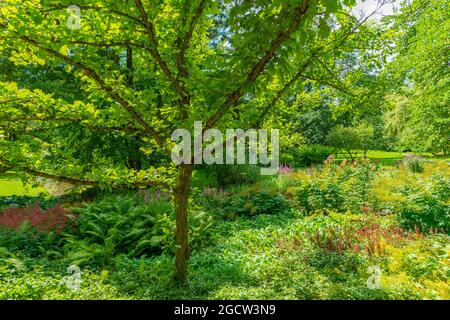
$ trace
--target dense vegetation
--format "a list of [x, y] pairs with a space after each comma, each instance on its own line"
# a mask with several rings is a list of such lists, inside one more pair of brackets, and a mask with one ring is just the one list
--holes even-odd
[[[69, 212], [56, 209], [53, 214], [66, 216], [67, 220], [60, 219], [49, 229], [24, 224], [1, 229], [0, 237], [2, 266], [0, 272], [2, 298], [98, 299], [107, 298], [142, 299], [209, 298], [232, 299], [450, 299], [449, 273], [450, 187], [450, 171], [447, 164], [439, 161], [426, 162], [422, 173], [415, 172], [406, 165], [398, 167], [378, 167], [369, 161], [353, 165], [345, 161], [341, 163], [328, 163], [311, 170], [292, 171], [249, 185], [221, 189], [206, 187], [196, 198], [190, 220], [192, 255], [188, 285], [180, 288], [172, 282], [170, 274], [174, 249], [173, 228], [175, 224], [172, 204], [166, 196], [153, 192], [100, 196], [95, 201]], [[61, 282], [70, 263], [81, 266], [83, 280], [79, 291], [74, 292]], [[373, 290], [367, 287], [371, 265], [381, 269], [381, 287]], [[0, 225], [5, 226], [8, 219], [6, 211], [0, 221]], [[26, 211], [29, 217], [33, 214], [33, 206]]]
[[[445, 0], [396, 1], [394, 11], [390, 0], [369, 1], [373, 10], [357, 11], [364, 4], [353, 0], [234, 1], [192, 0], [77, 1], [76, 6], [65, 0], [8, 0], [0, 2], [0, 299], [174, 299], [179, 298], [230, 299], [450, 299], [450, 161], [450, 69], [449, 65], [450, 3]], [[271, 176], [260, 175], [265, 164], [192, 163], [198, 155], [191, 151], [186, 161], [176, 165], [171, 152], [176, 142], [171, 133], [184, 127], [195, 137], [194, 123], [201, 122], [201, 129], [279, 129], [281, 150], [278, 174]], [[273, 139], [267, 144], [273, 156], [277, 146]], [[252, 151], [252, 145], [244, 139], [244, 151]]]

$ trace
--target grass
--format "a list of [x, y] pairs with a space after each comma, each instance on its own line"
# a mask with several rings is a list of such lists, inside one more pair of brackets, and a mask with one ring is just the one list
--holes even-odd
[[36, 196], [42, 193], [48, 193], [47, 189], [43, 187], [34, 187], [29, 184], [24, 185], [21, 181], [15, 180], [0, 179], [0, 196], [10, 196], [14, 195], [19, 196]]
[[[367, 157], [374, 162], [378, 163], [385, 166], [392, 166], [398, 161], [403, 159], [405, 153], [398, 152], [394, 151], [374, 150], [369, 150], [367, 153]], [[450, 155], [435, 155], [431, 153], [413, 153], [415, 154], [428, 159], [432, 159], [450, 162]], [[340, 161], [346, 159], [345, 154], [338, 154], [336, 160]], [[356, 159], [363, 159], [363, 151], [359, 151]]]
[[[396, 162], [403, 159], [403, 154], [399, 152], [392, 151], [374, 150], [369, 150], [367, 153], [367, 157], [374, 162], [381, 164], [381, 165], [390, 166], [394, 165]], [[346, 159], [345, 155], [343, 154], [338, 154], [337, 158], [335, 159], [340, 161]], [[363, 158], [363, 154], [362, 152], [358, 152], [357, 159], [361, 159]]]
[[450, 154], [444, 155], [437, 155], [430, 153], [420, 153], [420, 155], [426, 158], [431, 159], [439, 160], [443, 161], [450, 162]]

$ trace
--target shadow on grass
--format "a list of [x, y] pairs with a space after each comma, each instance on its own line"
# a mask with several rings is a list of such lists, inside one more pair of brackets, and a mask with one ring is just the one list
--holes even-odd
[[[266, 228], [283, 228], [290, 224], [295, 217], [289, 213], [278, 215], [262, 215], [251, 218], [243, 217], [229, 222], [221, 222], [206, 235], [206, 245], [195, 248], [189, 261], [188, 283], [184, 286], [177, 286], [173, 280], [174, 260], [172, 256], [162, 255], [148, 259], [125, 259], [116, 266], [117, 271], [113, 272], [109, 278], [110, 284], [117, 288], [121, 293], [130, 295], [134, 298], [143, 299], [208, 299], [225, 286], [237, 288], [241, 286], [258, 288], [260, 280], [246, 271], [244, 265], [247, 261], [240, 259], [239, 255], [252, 256], [258, 254], [252, 251], [252, 247], [245, 242], [256, 243], [247, 237], [257, 231], [261, 234], [266, 233]], [[271, 241], [275, 246], [275, 238], [265, 237], [261, 241]], [[241, 237], [246, 240], [239, 241]]]
[[189, 282], [184, 286], [177, 286], [173, 280], [174, 261], [172, 256], [164, 255], [148, 259], [124, 259], [116, 267], [116, 271], [109, 276], [109, 284], [113, 286], [122, 294], [127, 294], [133, 299], [159, 299], [163, 300], [182, 299], [390, 299], [395, 298], [392, 293], [381, 289], [372, 290], [367, 287], [367, 280], [370, 275], [364, 273], [368, 265], [377, 264], [375, 260], [353, 253], [338, 254], [315, 247], [307, 241], [286, 250], [278, 248], [278, 242], [283, 239], [292, 240], [295, 235], [301, 235], [301, 231], [290, 227], [295, 216], [279, 215], [243, 219], [222, 224], [209, 246], [200, 248], [194, 251], [189, 262]]
[[245, 273], [239, 262], [231, 261], [222, 257], [219, 252], [205, 250], [192, 256], [189, 263], [189, 267], [188, 282], [184, 285], [177, 285], [173, 279], [174, 262], [172, 257], [165, 256], [161, 256], [151, 259], [129, 260], [125, 260], [120, 264], [120, 268], [109, 277], [108, 282], [117, 289], [120, 293], [129, 295], [133, 299], [171, 300], [180, 299], [205, 299], [225, 285], [257, 284], [256, 279]]

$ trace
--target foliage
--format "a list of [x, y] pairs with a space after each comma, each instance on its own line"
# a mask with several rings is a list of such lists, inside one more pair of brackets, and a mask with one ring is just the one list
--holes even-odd
[[397, 139], [399, 149], [423, 152], [427, 151], [448, 153], [449, 147], [449, 123], [450, 119], [448, 106], [450, 97], [449, 93], [450, 77], [447, 58], [448, 34], [450, 30], [448, 2], [444, 0], [417, 0], [409, 4], [405, 2], [402, 6], [402, 11], [394, 18], [389, 19], [385, 22], [389, 28], [386, 34], [395, 44], [386, 54], [394, 54], [395, 58], [386, 68], [385, 73], [390, 80], [393, 93], [387, 95], [386, 100], [389, 110], [386, 115], [388, 132]]
[[172, 237], [173, 221], [172, 206], [168, 199], [156, 192], [154, 195], [147, 195], [147, 198], [136, 196], [107, 196], [91, 204], [86, 204], [80, 208], [74, 208], [73, 212], [78, 215], [76, 232], [68, 235], [66, 244], [64, 248], [68, 255], [68, 259], [76, 264], [87, 263], [93, 263], [103, 265], [110, 263], [115, 256], [121, 254], [137, 257], [144, 255], [150, 256], [169, 249], [173, 244]]
[[373, 172], [376, 166], [367, 161], [363, 161], [359, 163], [349, 164], [344, 160], [339, 166], [331, 162], [327, 162], [322, 169], [311, 170], [308, 176], [294, 174], [292, 178], [299, 182], [299, 185], [289, 192], [294, 192], [299, 205], [308, 213], [325, 210], [343, 211], [350, 210], [353, 212], [357, 212], [370, 202], [370, 196], [371, 182], [373, 178]]
[[33, 205], [37, 205], [43, 209], [48, 209], [46, 208], [54, 207], [59, 200], [55, 197], [50, 197], [46, 195], [34, 196], [18, 196], [12, 195], [14, 196], [0, 197], [0, 207], [28, 207]]
[[408, 168], [411, 172], [416, 173], [422, 173], [424, 170], [424, 159], [420, 158], [421, 157], [410, 156], [405, 158], [403, 162]]
[[372, 145], [373, 138], [374, 132], [373, 127], [366, 124], [361, 124], [356, 127], [346, 127], [339, 125], [333, 128], [327, 136], [326, 141], [327, 144], [335, 149], [335, 153], [341, 152], [348, 156], [348, 159], [352, 160], [357, 156], [354, 152], [358, 150], [362, 150], [365, 157], [367, 152]]
[[[175, 227], [173, 207], [169, 197], [159, 191], [143, 191], [137, 194], [113, 195], [103, 197], [90, 204], [86, 204], [80, 208], [74, 208], [73, 212], [77, 215], [76, 221], [77, 225], [76, 231], [66, 234], [64, 247], [62, 251], [70, 262], [81, 265], [87, 264], [101, 266], [113, 264], [115, 258], [123, 255], [133, 258], [158, 255], [163, 252], [170, 253], [174, 250], [173, 230]], [[201, 244], [207, 235], [206, 230], [213, 223], [210, 216], [199, 210], [195, 210], [190, 215], [191, 246], [194, 248]]]
[[216, 189], [208, 188], [204, 190], [204, 199], [202, 205], [215, 211], [220, 216], [224, 218], [234, 218], [238, 216], [253, 216], [263, 214], [279, 214], [289, 209], [289, 205], [282, 194], [281, 194], [275, 189], [269, 189], [263, 188], [258, 185], [256, 185], [239, 190], [235, 190], [226, 192], [220, 189]]
[[[29, 257], [37, 257], [42, 256], [51, 257], [56, 254], [65, 242], [63, 232], [70, 230], [73, 225], [70, 221], [71, 219], [71, 212], [65, 209], [59, 204], [53, 207], [42, 210], [40, 206], [36, 204], [34, 206], [22, 208], [9, 208], [0, 213], [0, 247], [6, 248], [12, 252], [16, 252]], [[20, 198], [17, 200], [28, 200], [28, 198]]]
[[283, 153], [282, 160], [283, 164], [284, 163], [290, 164], [296, 167], [301, 167], [310, 166], [314, 164], [321, 164], [333, 151], [333, 149], [329, 147], [320, 145], [304, 145], [288, 153]]
[[[393, 298], [448, 299], [448, 236], [438, 232], [449, 232], [448, 164], [409, 159], [397, 168], [380, 168], [365, 160], [370, 147], [448, 154], [449, 147], [449, 100], [448, 36], [450, 32], [448, 0], [405, 0], [393, 16], [374, 21], [374, 13], [355, 15], [356, 0], [228, 1], [159, 1], [157, 5], [148, 0], [123, 1], [101, 0], [78, 3], [82, 19], [76, 27], [67, 6], [70, 2], [5, 0], [0, 4], [0, 174], [27, 182], [37, 177], [69, 183], [78, 191], [102, 191], [157, 188], [172, 194], [109, 195], [77, 209], [76, 230], [65, 230], [66, 215], [62, 207], [39, 209], [26, 204], [27, 199], [14, 199], [18, 208], [9, 208], [0, 217], [7, 228], [0, 228], [0, 298], [48, 298], [77, 297], [47, 278], [60, 274], [63, 269], [58, 263], [77, 263], [93, 272], [88, 284], [97, 281], [114, 296], [131, 293], [140, 298], [207, 297], [217, 298], [368, 299]], [[200, 166], [185, 163], [177, 165], [170, 161], [174, 130], [181, 128], [191, 129], [197, 121], [203, 129], [260, 128], [281, 130], [284, 168], [280, 176], [260, 180], [257, 166], [214, 166], [216, 182], [198, 199], [192, 199], [191, 177]], [[386, 275], [382, 288], [372, 291], [366, 285], [368, 268], [378, 264]], [[188, 258], [192, 256], [193, 286], [175, 287], [167, 271], [175, 251], [176, 280], [186, 285]], [[305, 144], [326, 144], [352, 161], [335, 164], [329, 148]], [[308, 166], [324, 161], [324, 165], [293, 173], [289, 166]], [[415, 236], [407, 237], [394, 226], [377, 226], [383, 224], [399, 224]], [[311, 223], [319, 232], [302, 238]], [[49, 276], [35, 265], [42, 262], [51, 269]], [[349, 220], [358, 224], [356, 231], [348, 229]], [[402, 240], [390, 241], [389, 229]], [[367, 255], [357, 251], [354, 243], [365, 248]], [[365, 161], [354, 161], [361, 150]], [[90, 298], [89, 287], [79, 297]]]
[[260, 167], [255, 165], [228, 165], [224, 164], [222, 165], [205, 165], [201, 170], [205, 171], [209, 175], [213, 177], [215, 181], [215, 186], [221, 188], [225, 188], [229, 186], [233, 186], [247, 184], [252, 184], [258, 182], [260, 179]]
[[0, 247], [7, 249], [10, 253], [16, 253], [22, 256], [31, 257], [31, 258], [44, 257], [51, 259], [59, 255], [59, 250], [65, 243], [63, 235], [55, 231], [45, 232], [38, 232], [37, 229], [28, 223], [23, 223], [18, 229], [0, 228]]
[[27, 208], [9, 208], [0, 214], [0, 227], [18, 229], [24, 223], [28, 223], [39, 232], [47, 232], [54, 231], [61, 233], [68, 225], [70, 215], [70, 211], [65, 210], [59, 203], [55, 207], [46, 209], [45, 211], [42, 211], [41, 207], [37, 205]]
[[81, 277], [80, 286], [78, 290], [71, 289], [65, 281], [71, 274], [66, 272], [69, 265], [59, 262], [50, 262], [47, 260], [40, 260], [32, 261], [27, 259], [21, 260], [10, 258], [6, 264], [0, 264], [0, 300], [6, 300], [10, 299], [21, 300], [26, 300], [30, 299], [37, 300], [69, 300], [67, 299], [79, 300], [129, 299], [126, 294], [121, 294], [118, 289], [107, 283], [106, 278], [108, 273], [105, 269], [103, 272], [95, 273], [87, 269], [81, 269]]
[[[4, 106], [0, 116], [1, 134], [1, 166], [21, 176], [41, 176], [80, 184], [99, 185], [104, 189], [131, 186], [137, 187], [163, 183], [173, 184], [176, 169], [170, 161], [171, 134], [175, 128], [192, 128], [193, 121], [201, 121], [209, 128], [283, 127], [283, 136], [292, 136], [291, 126], [282, 126], [275, 116], [280, 113], [291, 122], [290, 114], [298, 115], [298, 105], [304, 99], [330, 101], [336, 82], [344, 87], [353, 87], [352, 76], [346, 77], [349, 66], [336, 60], [346, 60], [353, 45], [363, 42], [366, 48], [357, 50], [363, 54], [379, 46], [378, 41], [368, 41], [374, 34], [364, 22], [348, 14], [355, 1], [333, 0], [325, 2], [307, 1], [226, 3], [220, 1], [166, 2], [154, 7], [147, 1], [129, 1], [120, 4], [110, 0], [101, 0], [90, 6], [79, 4], [82, 15], [80, 28], [71, 29], [66, 22], [72, 19], [66, 7], [42, 0], [27, 2], [9, 0], [2, 10], [0, 25], [1, 61], [5, 62], [0, 70], [0, 94]], [[350, 108], [346, 98], [340, 109]], [[149, 181], [149, 177], [157, 177], [155, 181]]]
[[306, 184], [298, 188], [297, 193], [297, 199], [299, 203], [302, 207], [308, 213], [318, 210], [331, 209], [342, 210], [344, 201], [341, 189], [338, 185], [332, 182], [326, 182], [322, 183], [318, 182], [314, 182], [310, 184]]
[[[81, 268], [81, 287], [79, 291], [72, 291], [60, 281], [66, 275], [67, 263], [22, 259], [20, 269], [11, 261], [0, 265], [0, 298], [5, 299], [172, 299], [370, 299], [449, 299], [450, 289], [448, 282], [448, 235], [408, 235], [396, 230], [393, 217], [366, 216], [336, 213], [331, 213], [327, 216], [315, 215], [305, 218], [286, 213], [278, 215], [262, 215], [254, 217], [242, 217], [216, 225], [208, 245], [192, 253], [188, 285], [181, 287], [174, 285], [168, 269], [172, 268], [172, 258], [165, 254], [148, 258], [135, 259], [123, 257], [108, 269], [91, 270], [87, 268]], [[358, 230], [377, 230], [376, 225], [380, 226], [382, 253], [371, 255], [364, 248], [359, 252], [343, 250], [340, 255], [337, 251], [319, 250], [314, 242], [305, 233], [315, 234], [318, 229], [326, 230], [328, 226], [345, 228], [351, 226]], [[381, 272], [380, 289], [369, 289], [366, 284], [371, 274], [367, 269], [371, 266], [378, 266]]]
[[[441, 207], [449, 198], [448, 163], [436, 161], [424, 163], [424, 173], [413, 173], [403, 166], [378, 168], [374, 172], [369, 162], [336, 164], [330, 163], [320, 168], [302, 170], [279, 175], [256, 186], [242, 186], [225, 190], [208, 188], [194, 196], [198, 203], [190, 203], [196, 213], [204, 215], [198, 224], [194, 212], [190, 218], [193, 237], [189, 282], [181, 287], [173, 284], [171, 272], [173, 258], [170, 253], [134, 256], [112, 252], [109, 257], [93, 250], [94, 258], [80, 265], [82, 284], [80, 291], [73, 292], [60, 282], [72, 260], [58, 252], [51, 255], [51, 250], [64, 246], [65, 240], [56, 241], [42, 249], [48, 256], [43, 255], [41, 251], [26, 253], [26, 245], [33, 245], [30, 239], [22, 240], [12, 239], [12, 233], [5, 233], [0, 243], [0, 267], [0, 298], [57, 299], [112, 299], [116, 298], [147, 299], [448, 299], [450, 295], [448, 280], [448, 236], [434, 227], [432, 233], [429, 229], [402, 223], [401, 208], [412, 208], [422, 215], [430, 208], [430, 216], [437, 217], [434, 203], [422, 203], [417, 196], [422, 194], [433, 198]], [[330, 209], [306, 216], [296, 209], [277, 211], [279, 195], [283, 194], [285, 204], [295, 206], [295, 196], [300, 182], [311, 183], [321, 181], [339, 181], [344, 199], [344, 208], [339, 212]], [[97, 207], [101, 202], [104, 213], [88, 212], [89, 220], [98, 221], [91, 217], [94, 213], [105, 219], [101, 222], [109, 225], [106, 213], [116, 216], [117, 207], [123, 206], [123, 215], [136, 214], [126, 209], [130, 201], [132, 208], [142, 206], [158, 197], [154, 192], [141, 191], [138, 195], [106, 196], [85, 207]], [[365, 199], [371, 210], [346, 212], [350, 197]], [[366, 284], [371, 274], [367, 269], [372, 266], [380, 267], [380, 289], [369, 289]], [[269, 214], [252, 214], [247, 210], [242, 210], [245, 201], [251, 201], [253, 206], [259, 206]], [[97, 244], [96, 249], [106, 250], [97, 237], [87, 233], [88, 228], [82, 237]], [[355, 192], [354, 186], [361, 186], [364, 179], [371, 180], [366, 195]], [[229, 204], [235, 205], [229, 212], [243, 212], [222, 220], [225, 210]], [[380, 210], [396, 203], [391, 214], [383, 214]], [[195, 229], [194, 225], [203, 226], [205, 221], [210, 221], [207, 229]], [[90, 252], [82, 242], [80, 237], [79, 247]], [[212, 225], [209, 218], [212, 214], [217, 217]], [[69, 257], [76, 251], [66, 250]], [[9, 246], [21, 244], [21, 248]], [[161, 204], [163, 208], [171, 205]]]
[[305, 143], [309, 145], [314, 144], [324, 144], [326, 137], [337, 121], [333, 117], [333, 113], [332, 109], [328, 106], [319, 106], [321, 107], [316, 107], [303, 113], [300, 117], [298, 123], [300, 132], [305, 139]]
[[418, 228], [425, 232], [450, 232], [450, 205], [435, 198], [427, 195], [419, 194], [414, 194], [408, 197], [405, 207], [401, 209], [399, 216], [400, 223], [405, 227], [411, 229]]

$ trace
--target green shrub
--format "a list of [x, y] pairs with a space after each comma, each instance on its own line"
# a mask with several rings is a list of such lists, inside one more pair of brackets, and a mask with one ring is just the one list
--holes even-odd
[[61, 248], [65, 242], [63, 235], [55, 231], [47, 232], [38, 232], [36, 228], [29, 223], [24, 223], [17, 229], [0, 228], [0, 247], [4, 247], [9, 251], [15, 253], [20, 253], [21, 255], [34, 258], [43, 256], [50, 257], [57, 253], [58, 248]]
[[363, 160], [363, 161], [356, 163], [351, 167], [346, 167], [344, 171], [345, 173], [338, 178], [339, 184], [341, 184], [344, 191], [344, 208], [352, 212], [360, 212], [364, 207], [368, 207], [374, 200], [372, 194], [373, 189], [372, 182], [375, 176], [374, 171], [377, 167], [369, 161]]
[[332, 209], [337, 211], [341, 211], [343, 207], [344, 201], [344, 197], [341, 189], [339, 185], [333, 182], [329, 182], [324, 184], [317, 181], [309, 183], [303, 185], [297, 189], [297, 198], [299, 205], [307, 212], [305, 213], [310, 213], [319, 210], [328, 209]]
[[[88, 263], [93, 265], [102, 266], [112, 264], [115, 258], [123, 256], [134, 258], [159, 255], [163, 252], [174, 253], [174, 241], [175, 219], [172, 201], [169, 197], [158, 192], [150, 192], [144, 191], [139, 194], [133, 195], [114, 195], [106, 196], [90, 204], [86, 204], [82, 207], [73, 209], [78, 216], [76, 233], [66, 234], [64, 250], [69, 260], [76, 264]], [[207, 234], [205, 230], [213, 223], [210, 215], [202, 211], [192, 210], [189, 214], [189, 222], [191, 247], [196, 248], [206, 241]]]
[[223, 218], [233, 218], [236, 216], [252, 216], [262, 214], [277, 214], [287, 210], [289, 206], [283, 195], [274, 189], [263, 189], [258, 186], [252, 186], [254, 187], [245, 188], [238, 191], [236, 193], [226, 192], [220, 189], [218, 190], [209, 188], [204, 191], [205, 197], [202, 205], [209, 210], [214, 211]]
[[[288, 209], [288, 205], [284, 197], [279, 193], [275, 190], [266, 190], [249, 190], [241, 194], [236, 197], [238, 207], [235, 207], [238, 214], [248, 215], [269, 214], [278, 214]], [[243, 203], [242, 207], [238, 206]]]
[[328, 156], [332, 154], [333, 149], [329, 147], [320, 145], [306, 145], [298, 149], [293, 150], [290, 155], [283, 155], [282, 162], [291, 165], [295, 167], [304, 167], [310, 166], [314, 164], [321, 164]]
[[423, 160], [419, 158], [414, 158], [410, 159], [405, 161], [405, 162], [409, 170], [414, 173], [422, 173], [424, 170], [424, 160]]
[[402, 226], [409, 229], [419, 228], [420, 231], [425, 232], [435, 232], [436, 230], [440, 232], [445, 231], [446, 233], [450, 232], [450, 205], [438, 199], [437, 197], [425, 194], [413, 194], [408, 197], [407, 202], [401, 210], [399, 214], [399, 219]]
[[[367, 206], [373, 200], [371, 195], [372, 187], [372, 182], [376, 166], [368, 161], [350, 164], [345, 161], [341, 164], [337, 165], [328, 160], [323, 167], [311, 169], [309, 174], [300, 176], [295, 174], [292, 178], [297, 179], [299, 186], [295, 187], [295, 198], [300, 206], [307, 213], [323, 210], [332, 210], [340, 212], [345, 211], [360, 212], [362, 208]], [[288, 193], [292, 188], [288, 188]]]
[[213, 173], [216, 178], [218, 187], [223, 188], [228, 186], [245, 185], [254, 184], [260, 180], [260, 168], [255, 165], [216, 165], [212, 167], [210, 172]]
[[55, 255], [65, 242], [64, 237], [64, 232], [70, 231], [73, 226], [71, 219], [71, 212], [65, 209], [59, 204], [52, 208], [47, 208], [44, 212], [37, 204], [32, 207], [22, 207], [18, 208], [14, 207], [6, 209], [0, 215], [0, 247], [4, 247], [9, 251], [28, 257], [34, 258], [43, 256], [48, 257]]
[[118, 288], [107, 283], [108, 271], [95, 273], [87, 269], [81, 269], [80, 282], [80, 287], [76, 290], [70, 288], [67, 281], [70, 275], [67, 271], [68, 265], [61, 261], [54, 261], [50, 262], [45, 259], [14, 261], [10, 258], [10, 263], [6, 264], [0, 264], [0, 300], [26, 300], [30, 299], [37, 300], [87, 300], [128, 299], [126, 295], [119, 292]]
[[37, 196], [14, 196], [0, 197], [0, 208], [13, 207], [27, 207], [31, 206], [38, 205], [44, 210], [55, 206], [58, 202], [58, 198], [49, 196], [44, 194]]
[[260, 168], [255, 165], [247, 165], [249, 164], [241, 165], [213, 164], [215, 165], [199, 165], [197, 169], [201, 174], [198, 176], [204, 175], [203, 180], [203, 186], [217, 187], [223, 189], [231, 186], [246, 185], [252, 184], [258, 182], [260, 179]]
[[426, 180], [420, 180], [422, 183], [422, 188], [413, 188], [411, 187], [402, 189], [401, 192], [406, 196], [406, 200], [401, 205], [398, 217], [403, 227], [410, 229], [418, 228], [421, 232], [427, 232], [438, 229], [438, 231], [450, 232], [450, 179], [439, 174], [431, 176]]
[[449, 200], [450, 200], [450, 178], [446, 178], [445, 176], [438, 174], [439, 175], [435, 175], [431, 176], [432, 186], [432, 192], [433, 196], [437, 198], [439, 200], [445, 202]]

